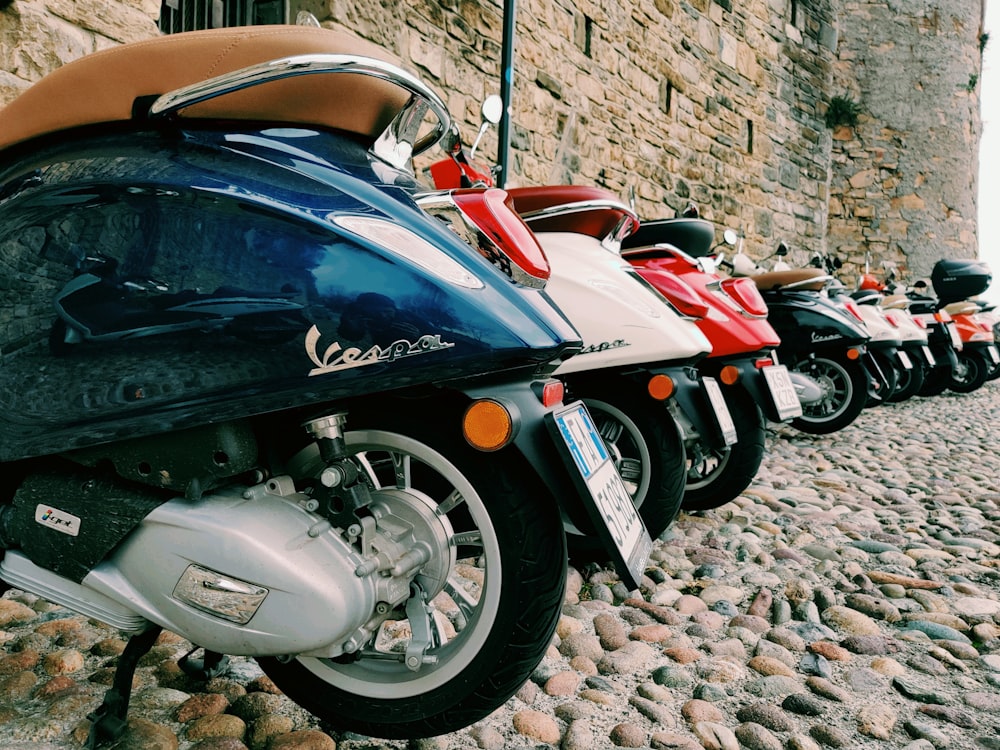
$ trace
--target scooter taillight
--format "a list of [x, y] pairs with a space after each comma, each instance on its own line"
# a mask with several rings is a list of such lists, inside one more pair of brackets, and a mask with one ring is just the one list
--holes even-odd
[[700, 319], [707, 317], [709, 313], [709, 307], [691, 286], [674, 274], [660, 269], [637, 267], [635, 271], [655, 288], [681, 314], [688, 317]]
[[902, 321], [896, 314], [889, 312], [882, 313], [886, 321], [894, 328], [898, 328], [902, 325]]
[[[522, 282], [526, 281], [532, 286], [543, 286], [550, 275], [549, 263], [534, 234], [514, 210], [512, 202], [507, 193], [501, 189], [492, 188], [484, 190], [478, 189], [457, 190], [452, 193], [453, 200], [462, 212], [488, 239], [493, 247], [485, 247], [481, 241], [477, 248], [485, 257], [514, 279]], [[513, 274], [509, 263], [514, 263], [529, 279], [518, 278], [519, 274]]]
[[864, 324], [865, 320], [860, 310], [855, 302], [848, 298], [844, 298], [842, 302], [845, 308], [858, 322]]
[[765, 301], [754, 281], [750, 278], [742, 277], [726, 279], [721, 282], [721, 289], [741, 306], [749, 315], [764, 317], [768, 315], [768, 309]]
[[913, 317], [913, 321], [919, 328], [924, 329], [928, 329], [928, 324], [926, 320], [921, 317]]

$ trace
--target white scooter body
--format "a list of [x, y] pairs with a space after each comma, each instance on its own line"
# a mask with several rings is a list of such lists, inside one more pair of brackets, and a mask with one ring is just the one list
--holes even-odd
[[871, 342], [888, 343], [894, 342], [897, 347], [902, 345], [902, 338], [898, 329], [887, 320], [881, 308], [874, 304], [857, 304], [857, 308], [864, 320], [864, 324], [871, 336]]
[[694, 323], [678, 314], [664, 297], [640, 279], [630, 264], [604, 246], [601, 241], [587, 235], [569, 232], [537, 232], [536, 236], [549, 261], [551, 273], [544, 289], [563, 312], [582, 337], [584, 346], [581, 352], [566, 360], [554, 373], [558, 376], [572, 373], [644, 363], [675, 362], [699, 358], [711, 352], [711, 343]]
[[928, 341], [927, 330], [916, 323], [913, 316], [905, 306], [894, 303], [889, 297], [882, 299], [880, 306], [886, 316], [891, 316], [890, 322], [896, 322], [897, 331], [904, 345], [926, 345]]

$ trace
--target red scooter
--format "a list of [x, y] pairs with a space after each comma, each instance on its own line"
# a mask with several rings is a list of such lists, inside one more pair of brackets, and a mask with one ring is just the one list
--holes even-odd
[[[800, 396], [786, 367], [778, 363], [773, 350], [781, 341], [767, 320], [768, 308], [754, 281], [749, 278], [726, 278], [715, 272], [715, 262], [710, 256], [715, 246], [715, 229], [710, 222], [697, 218], [692, 207], [680, 218], [643, 222], [638, 231], [623, 240], [622, 255], [637, 269], [638, 273], [695, 322], [712, 343], [712, 354], [696, 363], [702, 375], [713, 377], [724, 385], [724, 395], [739, 436], [737, 443], [690, 457], [683, 507], [692, 510], [715, 508], [733, 499], [749, 485], [763, 460], [765, 421], [783, 422], [802, 414]], [[799, 386], [806, 398], [812, 385], [807, 381]]]

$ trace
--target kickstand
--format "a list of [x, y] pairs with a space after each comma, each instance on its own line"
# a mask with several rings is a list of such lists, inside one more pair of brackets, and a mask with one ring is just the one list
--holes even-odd
[[127, 726], [126, 718], [135, 671], [142, 656], [150, 650], [162, 631], [162, 627], [154, 625], [148, 629], [131, 637], [119, 659], [111, 687], [105, 694], [102, 704], [87, 717], [92, 723], [85, 745], [86, 750], [94, 750], [121, 737]]
[[188, 676], [205, 681], [223, 674], [229, 666], [230, 661], [229, 657], [223, 654], [205, 649], [203, 659], [195, 659], [190, 656], [200, 648], [196, 647], [183, 656], [178, 661], [178, 666]]

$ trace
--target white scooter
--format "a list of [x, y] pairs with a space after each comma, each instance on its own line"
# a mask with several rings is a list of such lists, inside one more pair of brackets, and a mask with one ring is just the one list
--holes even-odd
[[[607, 446], [615, 455], [617, 466], [652, 537], [665, 531], [679, 511], [686, 482], [687, 466], [685, 443], [704, 441], [712, 445], [732, 445], [738, 437], [717, 381], [700, 377], [692, 364], [712, 351], [708, 339], [616, 253], [622, 238], [639, 226], [634, 211], [607, 190], [574, 186], [498, 190], [497, 200], [510, 199], [543, 248], [550, 270], [544, 289], [580, 333], [584, 349], [563, 363], [555, 372], [574, 396], [585, 401]], [[487, 186], [492, 182], [489, 171], [473, 164], [475, 144], [467, 155], [457, 140], [448, 150], [450, 158], [434, 164], [430, 170], [437, 188]], [[428, 193], [420, 202], [424, 210], [444, 212], [462, 203], [462, 190]], [[573, 549], [585, 553], [592, 544], [567, 525]], [[483, 254], [498, 264], [510, 263], [481, 248]], [[484, 107], [484, 121], [490, 120], [489, 99]], [[480, 238], [471, 238], [472, 246], [483, 248]]]

